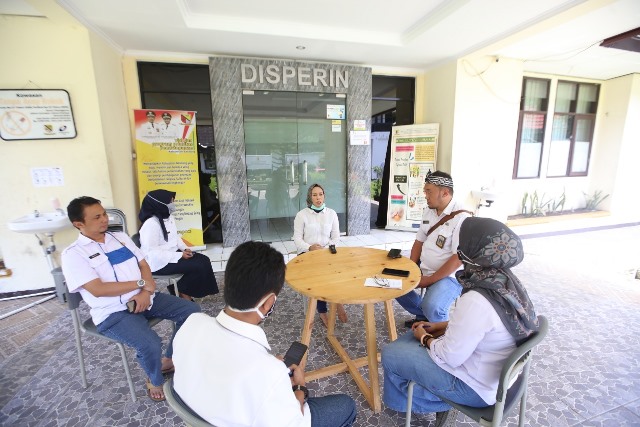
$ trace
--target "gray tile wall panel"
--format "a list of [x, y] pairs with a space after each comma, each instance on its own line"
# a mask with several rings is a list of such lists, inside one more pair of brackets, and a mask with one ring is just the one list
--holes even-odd
[[[250, 239], [248, 202], [245, 157], [242, 94], [242, 89], [330, 93], [347, 93], [347, 130], [353, 130], [354, 120], [366, 120], [366, 129], [370, 131], [371, 125], [371, 87], [372, 81], [370, 68], [338, 64], [252, 58], [220, 57], [211, 57], [210, 64], [214, 135], [215, 143], [224, 246], [232, 247]], [[353, 146], [349, 144], [347, 148], [347, 235], [369, 234], [369, 208], [371, 146]], [[241, 82], [241, 67], [242, 63], [252, 65], [257, 69], [261, 64], [265, 69], [269, 65], [277, 65], [281, 71], [286, 66], [296, 68], [300, 67], [332, 70], [342, 73], [349, 72], [348, 88], [307, 85], [299, 85], [298, 80], [293, 78], [274, 84], [257, 79], [253, 82]]]

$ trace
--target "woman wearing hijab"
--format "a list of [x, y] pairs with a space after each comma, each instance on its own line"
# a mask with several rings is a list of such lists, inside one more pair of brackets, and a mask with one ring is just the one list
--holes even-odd
[[[339, 239], [339, 224], [337, 215], [335, 211], [325, 206], [325, 195], [323, 187], [315, 182], [308, 188], [306, 201], [308, 207], [297, 213], [294, 222], [294, 232], [293, 239], [296, 246], [298, 255], [310, 251], [319, 250], [323, 249], [328, 250], [327, 246], [337, 244]], [[328, 323], [327, 306], [326, 301], [318, 301], [317, 308], [318, 314], [326, 327]], [[338, 303], [337, 311], [338, 317], [343, 323], [347, 322], [347, 315], [343, 305]]]
[[219, 291], [209, 258], [204, 255], [193, 252], [187, 247], [177, 231], [175, 220], [172, 214], [175, 210], [174, 202], [176, 193], [165, 190], [155, 190], [149, 192], [143, 200], [139, 216], [142, 226], [140, 230], [140, 238], [141, 248], [147, 256], [147, 260], [153, 273], [158, 275], [183, 274], [182, 278], [177, 283], [179, 296], [186, 299], [190, 300], [194, 297], [201, 298], [208, 295], [217, 294]]
[[386, 346], [382, 352], [382, 363], [384, 367], [384, 386], [383, 401], [392, 409], [402, 412], [406, 411], [408, 382], [412, 380], [416, 382], [413, 397], [413, 408], [416, 413], [436, 412], [436, 426], [442, 426], [455, 421], [457, 412], [441, 400], [438, 395], [467, 406], [484, 407], [494, 404], [501, 370], [504, 362], [516, 347], [538, 329], [538, 321], [531, 301], [524, 287], [510, 269], [522, 261], [524, 254], [521, 241], [507, 226], [493, 219], [470, 217], [461, 224], [458, 255], [465, 268], [456, 273], [457, 280], [463, 287], [462, 295], [456, 302], [448, 322], [416, 322], [411, 331]]

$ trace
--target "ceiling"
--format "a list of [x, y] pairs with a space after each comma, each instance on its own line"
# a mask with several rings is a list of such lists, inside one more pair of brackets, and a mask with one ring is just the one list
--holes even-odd
[[[241, 0], [112, 0], [106, 1], [56, 0], [57, 4], [124, 54], [142, 57], [184, 57], [226, 55], [344, 63], [373, 66], [378, 73], [403, 73], [420, 72], [470, 54], [524, 60], [525, 71], [605, 80], [632, 73], [640, 73], [640, 53], [598, 46], [602, 40], [640, 27], [640, 0], [403, 0], [399, 2], [375, 0], [325, 0], [321, 2], [306, 2], [298, 0]], [[1, 0], [0, 14], [43, 15], [52, 19], [50, 7], [42, 7], [49, 0]]]

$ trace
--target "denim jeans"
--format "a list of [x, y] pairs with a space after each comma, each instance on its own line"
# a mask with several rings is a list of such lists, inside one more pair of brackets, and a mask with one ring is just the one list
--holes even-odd
[[382, 363], [384, 370], [384, 378], [383, 401], [391, 409], [402, 412], [406, 412], [408, 382], [412, 380], [416, 382], [414, 387], [412, 412], [419, 413], [425, 413], [447, 411], [452, 408], [438, 397], [439, 395], [457, 403], [475, 407], [484, 407], [488, 406], [477, 393], [462, 381], [441, 368], [432, 360], [426, 348], [421, 347], [411, 332], [407, 333], [385, 346], [382, 351]]
[[307, 402], [310, 410], [312, 427], [348, 427], [352, 425], [356, 418], [356, 408], [355, 401], [350, 397], [344, 394], [335, 394], [322, 397], [309, 398]]
[[[147, 318], [158, 317], [176, 322], [176, 331], [180, 328], [189, 315], [200, 311], [200, 307], [195, 303], [163, 293], [155, 293], [152, 308], [141, 313], [133, 314], [125, 310], [113, 313], [97, 326], [97, 331], [108, 337], [116, 340], [136, 350], [138, 361], [154, 386], [163, 385], [163, 376], [161, 371], [162, 343], [160, 338], [153, 329], [148, 326]], [[173, 351], [172, 347], [173, 335], [168, 344], [165, 356], [171, 359]]]
[[410, 292], [396, 299], [399, 304], [406, 310], [420, 319], [425, 318], [432, 322], [446, 321], [449, 317], [449, 309], [451, 305], [461, 293], [462, 287], [455, 278], [450, 277], [446, 277], [425, 288], [425, 293], [423, 299], [417, 291]]

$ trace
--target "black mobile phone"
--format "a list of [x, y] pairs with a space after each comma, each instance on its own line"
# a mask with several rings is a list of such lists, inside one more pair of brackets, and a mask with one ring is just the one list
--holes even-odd
[[401, 249], [397, 249], [391, 248], [393, 249], [390, 249], [387, 255], [390, 258], [400, 258], [401, 256]]
[[126, 304], [128, 312], [132, 313], [135, 312], [137, 305], [136, 301], [135, 300], [131, 300], [126, 303]]
[[409, 271], [405, 270], [401, 270], [388, 268], [384, 268], [382, 271], [382, 274], [393, 275], [393, 276], [408, 277], [409, 275]]
[[335, 245], [329, 245], [329, 249], [332, 254], [336, 254], [337, 252]]
[[300, 363], [306, 352], [308, 347], [306, 345], [296, 341], [294, 341], [289, 348], [286, 353], [284, 357], [283, 361], [287, 367], [289, 367], [294, 364], [298, 365]]

